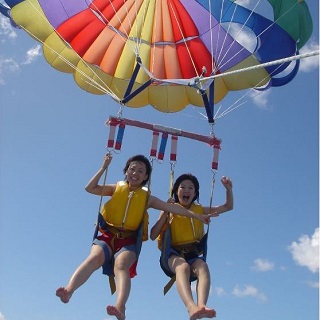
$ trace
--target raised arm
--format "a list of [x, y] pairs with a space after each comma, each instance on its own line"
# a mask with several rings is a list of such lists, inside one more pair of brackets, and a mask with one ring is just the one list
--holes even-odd
[[221, 179], [221, 183], [222, 183], [226, 190], [226, 201], [224, 204], [210, 208], [211, 207], [204, 207], [204, 212], [207, 214], [213, 214], [213, 216], [217, 216], [222, 213], [232, 210], [233, 208], [234, 201], [233, 200], [233, 189], [232, 181], [227, 177], [223, 176]]
[[85, 188], [86, 191], [92, 194], [103, 196], [111, 196], [113, 193], [115, 189], [115, 185], [99, 185], [99, 181], [103, 174], [107, 169], [112, 160], [112, 155], [109, 153], [104, 156], [103, 163], [101, 167], [97, 172], [89, 181]]
[[177, 214], [183, 216], [187, 216], [193, 218], [195, 218], [207, 224], [210, 222], [210, 216], [206, 214], [202, 215], [197, 214], [191, 211], [186, 209], [179, 205], [175, 204], [168, 203], [163, 201], [158, 198], [151, 195], [150, 195], [148, 203], [148, 207], [154, 208], [155, 209], [160, 210], [174, 214]]

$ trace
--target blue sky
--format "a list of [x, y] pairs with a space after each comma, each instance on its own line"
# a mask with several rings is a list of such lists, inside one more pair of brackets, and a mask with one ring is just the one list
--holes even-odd
[[[21, 30], [13, 30], [4, 18], [0, 17], [0, 316], [0, 320], [109, 320], [104, 307], [116, 300], [109, 292], [108, 279], [98, 271], [74, 295], [69, 305], [62, 304], [55, 296], [56, 288], [66, 284], [73, 271], [88, 254], [100, 199], [85, 192], [84, 186], [101, 164], [109, 129], [104, 123], [110, 115], [117, 115], [119, 107], [110, 97], [90, 95], [78, 88], [71, 76], [57, 72], [45, 62], [38, 44]], [[214, 204], [221, 204], [225, 198], [224, 189], [219, 180], [222, 175], [230, 175], [234, 185], [235, 209], [211, 221], [208, 262], [211, 271], [212, 285], [208, 305], [216, 309], [218, 318], [222, 320], [318, 319], [319, 263], [319, 61], [317, 57], [304, 59], [297, 77], [289, 84], [253, 98], [251, 93], [245, 96], [243, 105], [219, 119], [214, 127], [215, 135], [223, 141], [214, 193]], [[164, 297], [161, 290], [168, 280], [159, 267], [159, 253], [155, 242], [149, 241], [144, 244], [138, 267], [138, 276], [133, 280], [131, 294], [127, 307], [127, 319], [187, 319], [187, 313], [174, 288]], [[178, 144], [178, 157], [175, 176], [190, 171], [200, 179], [200, 203], [209, 205], [211, 181], [211, 149], [202, 143], [180, 138]], [[137, 109], [124, 109], [124, 117], [178, 128], [207, 135], [211, 130], [197, 108], [190, 107], [177, 114], [163, 114], [148, 107]], [[108, 181], [113, 183], [123, 178], [122, 169], [128, 157], [138, 153], [149, 155], [151, 132], [127, 126], [121, 154], [116, 154], [108, 172]], [[169, 166], [167, 155], [163, 164], [155, 163], [151, 189], [153, 194], [163, 199], [168, 198]], [[309, 1], [315, 31], [304, 51], [309, 52], [318, 49], [319, 9], [317, 1]], [[229, 106], [245, 93], [231, 93], [218, 105]], [[150, 226], [157, 220], [158, 212], [150, 210]]]

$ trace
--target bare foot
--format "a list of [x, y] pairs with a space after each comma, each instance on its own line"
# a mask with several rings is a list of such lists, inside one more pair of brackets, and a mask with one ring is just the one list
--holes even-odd
[[202, 314], [201, 312], [200, 317], [199, 319], [206, 318], [212, 318], [216, 317], [216, 311], [213, 309], [211, 309], [205, 306], [202, 310]]
[[119, 320], [125, 320], [125, 313], [123, 309], [123, 312], [122, 312], [114, 306], [107, 306], [107, 313], [110, 315], [114, 316]]
[[190, 319], [191, 320], [201, 319], [201, 315], [204, 314], [205, 311], [204, 308], [201, 308], [197, 306], [193, 307], [192, 309], [188, 310]]
[[58, 296], [63, 303], [68, 303], [72, 295], [73, 294], [67, 291], [69, 290], [65, 289], [67, 288], [61, 287], [56, 290], [56, 296]]

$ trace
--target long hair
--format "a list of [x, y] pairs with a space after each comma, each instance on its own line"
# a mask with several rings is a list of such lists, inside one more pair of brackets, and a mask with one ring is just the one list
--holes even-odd
[[135, 161], [140, 162], [142, 162], [144, 165], [145, 163], [147, 177], [148, 178], [143, 181], [142, 185], [145, 185], [149, 180], [151, 175], [152, 169], [152, 167], [149, 160], [143, 155], [135, 155], [128, 159], [125, 166], [123, 170], [123, 172], [125, 175], [131, 163]]
[[190, 173], [186, 173], [188, 174], [183, 174], [178, 177], [175, 182], [172, 189], [171, 196], [174, 197], [175, 202], [179, 202], [177, 194], [177, 189], [178, 191], [179, 185], [183, 182], [181, 181], [187, 180], [191, 181], [194, 185], [195, 189], [195, 195], [192, 201], [193, 203], [195, 200], [199, 201], [199, 188], [200, 188], [198, 179], [193, 175]]

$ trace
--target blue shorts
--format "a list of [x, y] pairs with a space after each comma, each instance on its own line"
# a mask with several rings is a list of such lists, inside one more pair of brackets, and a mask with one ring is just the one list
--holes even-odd
[[[126, 251], [130, 251], [137, 252], [137, 247], [136, 243], [131, 243], [136, 241], [135, 239], [129, 240], [129, 238], [125, 239], [119, 239], [121, 240], [125, 240], [121, 242], [115, 240], [115, 252], [111, 253], [112, 256], [110, 256], [110, 249], [112, 250], [111, 245], [110, 247], [109, 241], [110, 239], [104, 234], [102, 235], [97, 237], [93, 242], [94, 245], [98, 245], [102, 248], [104, 252], [105, 258], [104, 264], [102, 266], [102, 270], [103, 274], [110, 275], [114, 275], [113, 269], [114, 265], [114, 261], [117, 256], [122, 252]], [[136, 275], [136, 269], [134, 265], [132, 270], [130, 270], [130, 276], [133, 277]]]

